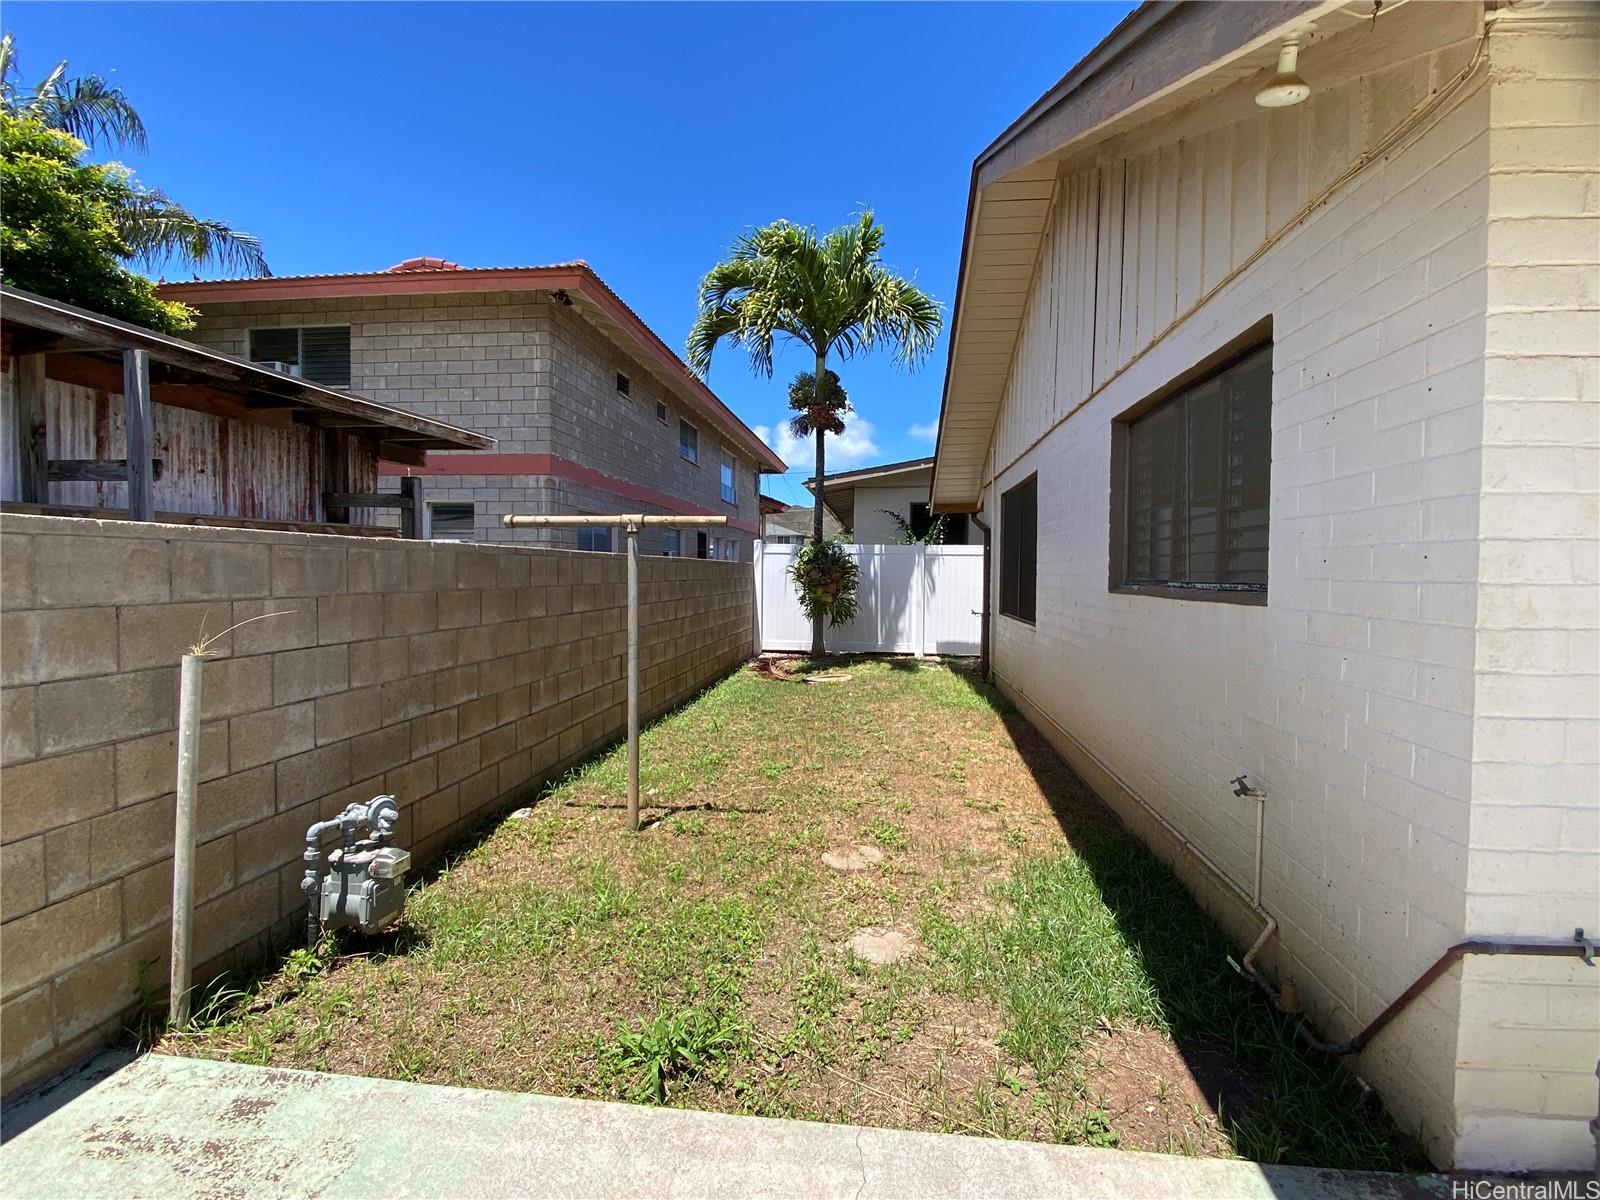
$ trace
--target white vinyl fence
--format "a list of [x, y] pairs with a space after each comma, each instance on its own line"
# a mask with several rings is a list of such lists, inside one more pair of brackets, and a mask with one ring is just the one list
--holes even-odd
[[[925, 654], [977, 655], [981, 646], [982, 546], [854, 545], [846, 547], [860, 564], [858, 617], [846, 625], [825, 627], [825, 645], [830, 652], [891, 652]], [[810, 625], [800, 606], [789, 570], [799, 546], [755, 544], [756, 650], [810, 650]]]

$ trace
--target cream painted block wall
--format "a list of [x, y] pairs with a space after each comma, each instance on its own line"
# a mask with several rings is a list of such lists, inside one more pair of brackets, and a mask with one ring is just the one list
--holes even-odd
[[[1487, 312], [1470, 829], [1465, 924], [1474, 933], [1543, 937], [1580, 927], [1600, 935], [1600, 533], [1600, 151], [1600, 9], [1513, 6], [1495, 18], [1491, 44]], [[1600, 1052], [1600, 971], [1576, 961], [1470, 959], [1463, 974], [1457, 1105], [1460, 1115], [1459, 1166], [1525, 1168], [1593, 1163], [1594, 1145], [1585, 1123], [1596, 1111]]]
[[[1255, 116], [1171, 146], [1138, 146], [1138, 182], [1107, 194], [1092, 178], [1134, 178], [1125, 161], [1070, 165], [1014, 362], [993, 446], [985, 509], [1030, 472], [1039, 472], [1038, 623], [995, 617], [994, 663], [1002, 684], [1110, 802], [1165, 851], [1125, 792], [1137, 793], [1246, 883], [1252, 870], [1255, 809], [1227, 786], [1242, 771], [1267, 792], [1265, 903], [1283, 927], [1267, 957], [1274, 975], [1295, 977], [1322, 1032], [1344, 1038], [1366, 1023], [1452, 943], [1477, 932], [1563, 937], [1577, 924], [1600, 925], [1594, 909], [1592, 605], [1592, 528], [1594, 376], [1577, 339], [1594, 277], [1552, 262], [1547, 272], [1500, 266], [1491, 254], [1527, 261], [1517, 242], [1542, 231], [1513, 224], [1510, 208], [1550, 189], [1592, 214], [1595, 188], [1523, 175], [1549, 160], [1570, 172], [1571, 117], [1559, 133], [1501, 132], [1501, 112], [1593, 113], [1578, 88], [1521, 88], [1482, 72], [1420, 131], [1338, 190], [1235, 279], [1226, 275], [1307, 196], [1372, 136], [1379, 106], [1398, 116], [1461, 68], [1476, 41], [1476, 4], [1406, 16], [1429, 49], [1327, 97], [1295, 119]], [[1258, 607], [1119, 595], [1108, 591], [1110, 431], [1119, 415], [1267, 316], [1274, 324], [1271, 603]], [[1593, 1110], [1593, 1037], [1547, 1026], [1512, 1052], [1500, 1034], [1543, 1004], [1583, 1027], [1597, 997], [1579, 969], [1519, 959], [1450, 973], [1354, 1063], [1440, 1162], [1513, 1163], [1529, 1116], [1561, 1127], [1533, 1153], [1545, 1165], [1582, 1166], [1594, 1153], [1579, 1117]], [[1109, 295], [1122, 325], [1095, 324], [1106, 303], [1070, 286], [1089, 206], [1110, 194], [1130, 197], [1118, 243], [1130, 258]], [[1242, 942], [1258, 931], [1195, 866], [1180, 859], [1178, 869]], [[1479, 855], [1489, 837], [1527, 838], [1533, 818], [1556, 822], [1548, 852]], [[1537, 630], [1489, 628], [1530, 599], [1522, 583], [1539, 583]], [[1504, 310], [1513, 290], [1560, 311], [1531, 320]], [[1199, 207], [1203, 244], [1186, 243], [1185, 206]], [[1551, 816], [1527, 798], [1544, 792], [1574, 797]], [[1526, 981], [1528, 1010], [1512, 985], [1479, 987], [1509, 972]], [[1221, 289], [1175, 326], [1174, 317], [1219, 283]], [[1493, 654], [1511, 654], [1519, 666], [1486, 670]], [[1472, 1057], [1499, 1040], [1506, 1061]], [[1523, 1099], [1528, 1075], [1542, 1088], [1537, 1105]], [[1558, 231], [1592, 248], [1576, 224]]]

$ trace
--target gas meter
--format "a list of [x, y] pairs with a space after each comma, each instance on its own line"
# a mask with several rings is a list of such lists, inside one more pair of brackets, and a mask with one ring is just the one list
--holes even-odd
[[[307, 894], [307, 943], [314, 945], [322, 933], [349, 927], [371, 935], [394, 923], [404, 909], [405, 875], [411, 864], [410, 852], [388, 844], [400, 811], [394, 796], [380, 795], [365, 804], [352, 804], [331, 820], [315, 823], [307, 829], [304, 857], [307, 866], [301, 889]], [[341, 832], [341, 846], [323, 857], [321, 835], [335, 828]], [[363, 829], [369, 831], [366, 837], [355, 836]]]

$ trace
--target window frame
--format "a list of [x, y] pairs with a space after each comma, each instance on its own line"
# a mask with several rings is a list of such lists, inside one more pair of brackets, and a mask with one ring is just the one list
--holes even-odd
[[[472, 501], [448, 500], [430, 500], [426, 502], [427, 528], [427, 540], [443, 540], [455, 542], [476, 542], [476, 503]], [[449, 537], [441, 538], [436, 532], [434, 523], [436, 511], [441, 508], [465, 508], [472, 525], [470, 532], [464, 537]]]
[[719, 483], [721, 498], [724, 503], [737, 506], [738, 502], [737, 475], [737, 461], [734, 454], [724, 445], [721, 449], [721, 459], [719, 469]]
[[616, 374], [616, 390], [618, 394], [624, 397], [629, 397], [631, 394], [631, 380], [629, 376], [619, 370]]
[[[996, 609], [1000, 615], [1031, 627], [1037, 624], [1038, 536], [1038, 473], [1034, 472], [1003, 492], [999, 499], [1000, 523], [1000, 568]], [[1007, 609], [1007, 582], [1009, 550], [1012, 544], [1012, 533], [1006, 511], [1008, 498], [1031, 488], [1033, 501], [1032, 536], [1032, 565], [1029, 612], [1026, 616], [1021, 610], [1021, 568], [1024, 555], [1019, 548], [1017, 611]]]
[[[1273, 349], [1272, 322], [1270, 315], [1236, 336], [1114, 419], [1111, 428], [1111, 455], [1108, 593], [1203, 602], [1267, 606], [1271, 579], [1262, 584], [1130, 581], [1128, 575], [1130, 512], [1130, 446], [1132, 426], [1189, 390], [1222, 374], [1263, 349], [1269, 352], [1269, 377]], [[1272, 401], [1269, 382], [1268, 408], [1267, 483], [1269, 509], [1268, 550], [1270, 555], [1271, 439], [1270, 425]]]
[[669, 414], [667, 406], [665, 403], [658, 401], [655, 406], [657, 422], [664, 426], [669, 423]]
[[[683, 418], [679, 418], [679, 444], [680, 458], [695, 465], [699, 465], [698, 452], [698, 428]], [[686, 441], [686, 433], [693, 436]]]
[[[251, 327], [246, 330], [246, 358], [257, 365], [282, 359], [256, 359], [254, 343], [258, 334], [282, 334], [291, 331], [295, 332], [297, 345], [295, 366], [299, 372], [295, 377], [318, 386], [334, 390], [350, 390], [354, 385], [353, 328], [349, 323], [311, 326], [271, 326]], [[346, 337], [345, 355], [348, 377], [344, 383], [329, 383], [310, 378], [304, 373], [305, 359], [305, 335], [308, 330], [343, 330]]]

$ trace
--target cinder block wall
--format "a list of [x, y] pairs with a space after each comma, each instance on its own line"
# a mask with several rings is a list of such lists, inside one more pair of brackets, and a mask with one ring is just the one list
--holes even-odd
[[[542, 782], [620, 735], [625, 725], [625, 558], [540, 548], [429, 543], [7, 515], [0, 537], [0, 1067], [6, 1092], [46, 1075], [117, 1035], [145, 977], [159, 988], [168, 972], [177, 661], [189, 644], [261, 613], [286, 613], [246, 624], [216, 642], [203, 674], [202, 776], [197, 880], [196, 977], [202, 981], [260, 952], [300, 921], [303, 830], [352, 802], [390, 791], [403, 805], [397, 840], [425, 861], [492, 811], [531, 799]], [[648, 557], [641, 561], [642, 691], [647, 714], [663, 711], [731, 669], [750, 654], [753, 591], [749, 565]]]

